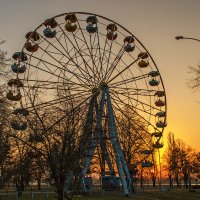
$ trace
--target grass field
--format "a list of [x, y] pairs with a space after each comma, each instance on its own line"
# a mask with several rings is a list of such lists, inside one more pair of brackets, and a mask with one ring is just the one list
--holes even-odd
[[[200, 191], [192, 192], [188, 192], [188, 190], [180, 189], [175, 189], [165, 192], [158, 191], [153, 190], [149, 191], [137, 191], [136, 194], [132, 195], [128, 197], [124, 196], [123, 193], [111, 192], [107, 192], [101, 193], [103, 192], [97, 192], [90, 195], [86, 195], [74, 197], [74, 199], [87, 200], [123, 200], [127, 199], [136, 200], [200, 200]], [[55, 193], [51, 192], [47, 193], [38, 193], [34, 194], [29, 191], [30, 192], [24, 192], [24, 193], [21, 198], [17, 200], [55, 200]], [[0, 195], [1, 200], [13, 200], [17, 199], [16, 196], [16, 192], [1, 192]]]

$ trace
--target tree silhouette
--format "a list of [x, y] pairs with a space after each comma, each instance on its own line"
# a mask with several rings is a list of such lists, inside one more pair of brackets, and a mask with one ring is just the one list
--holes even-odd
[[194, 77], [190, 79], [187, 83], [190, 88], [194, 90], [199, 90], [200, 88], [200, 65], [199, 65], [196, 67], [190, 66], [189, 69], [190, 69], [189, 73], [191, 73], [195, 76]]
[[[7, 55], [6, 51], [5, 51], [0, 48], [0, 161], [1, 181], [0, 185], [3, 186], [4, 184], [4, 179], [7, 179], [8, 177], [7, 173], [6, 172], [6, 164], [9, 158], [8, 156], [10, 148], [9, 137], [10, 128], [9, 124], [10, 108], [11, 105], [5, 97], [6, 85], [6, 83], [10, 75], [10, 70], [8, 66], [9, 64], [10, 59], [9, 59], [5, 56]], [[0, 47], [6, 42], [0, 39]]]
[[195, 156], [198, 157], [198, 154], [195, 155], [195, 153], [193, 149], [189, 146], [184, 143], [181, 139], [176, 139], [174, 138], [174, 134], [170, 132], [168, 135], [168, 147], [164, 155], [164, 160], [166, 164], [166, 167], [170, 185], [170, 187], [173, 187], [173, 183], [175, 180], [177, 187], [181, 187], [181, 182], [183, 179], [184, 185], [188, 189], [191, 185], [191, 178], [193, 177], [194, 173], [198, 174], [198, 168], [195, 167], [198, 166], [198, 162], [195, 158]]

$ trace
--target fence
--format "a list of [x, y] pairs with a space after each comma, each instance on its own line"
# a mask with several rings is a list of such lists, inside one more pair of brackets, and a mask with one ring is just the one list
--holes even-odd
[[55, 192], [50, 192], [47, 190], [34, 190], [30, 191], [24, 191], [22, 195], [20, 196], [18, 192], [17, 191], [15, 192], [10, 192], [12, 191], [6, 192], [0, 192], [0, 200], [44, 200], [53, 199], [55, 195]]

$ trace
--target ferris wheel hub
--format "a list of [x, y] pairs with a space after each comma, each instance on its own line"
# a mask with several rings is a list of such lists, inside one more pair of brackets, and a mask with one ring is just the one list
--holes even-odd
[[102, 89], [104, 87], [108, 87], [107, 83], [105, 81], [101, 81], [99, 84], [99, 89]]

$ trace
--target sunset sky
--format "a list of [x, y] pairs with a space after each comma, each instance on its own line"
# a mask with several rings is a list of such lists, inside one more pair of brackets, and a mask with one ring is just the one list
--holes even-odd
[[22, 47], [25, 41], [25, 35], [28, 31], [33, 30], [46, 19], [59, 14], [76, 11], [89, 12], [101, 15], [115, 21], [125, 27], [137, 37], [144, 45], [148, 50], [155, 61], [158, 67], [162, 77], [166, 91], [167, 99], [167, 106], [168, 114], [167, 121], [168, 125], [164, 133], [164, 139], [169, 132], [174, 132], [176, 138], [180, 138], [189, 145], [200, 151], [199, 139], [200, 141], [200, 91], [195, 92], [188, 88], [186, 82], [193, 76], [189, 72], [189, 66], [195, 66], [200, 64], [200, 43], [190, 40], [182, 40], [178, 41], [173, 38], [178, 35], [183, 35], [188, 37], [192, 37], [200, 39], [200, 27], [199, 23], [200, 17], [200, 0], [106, 0], [16, 0], [0, 0], [0, 38], [6, 40], [6, 44], [3, 45], [3, 48], [8, 51], [8, 56], [12, 56], [15, 51], [19, 51]]

